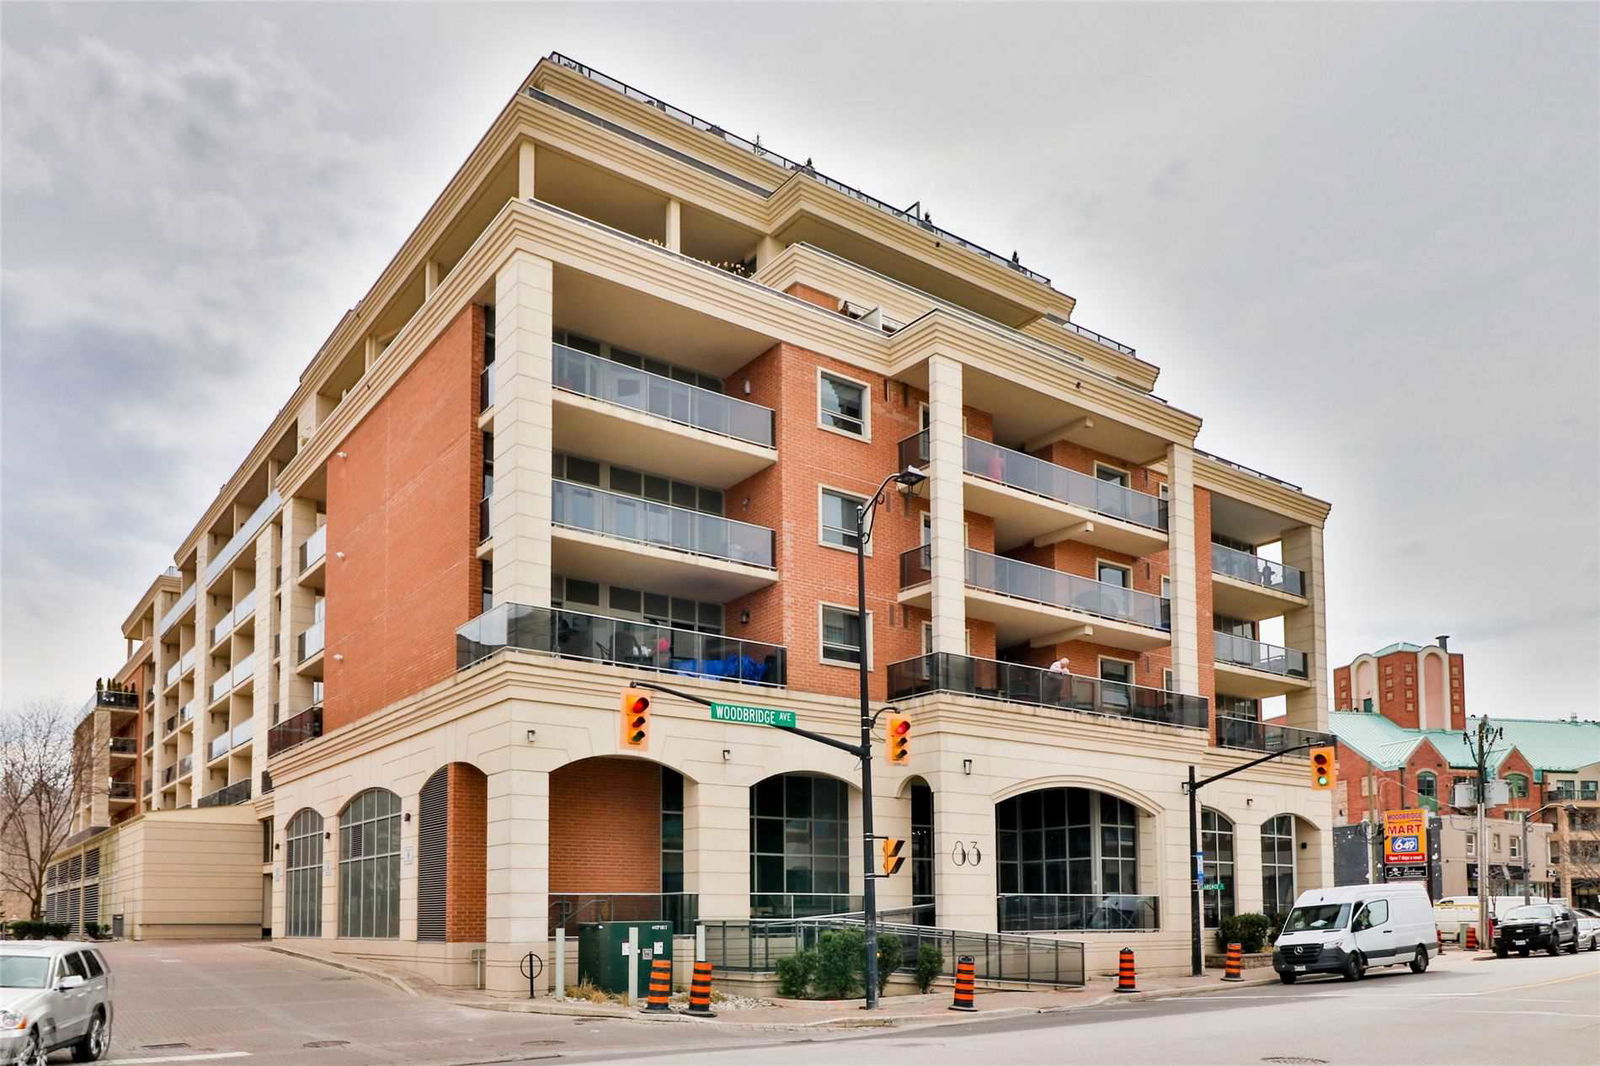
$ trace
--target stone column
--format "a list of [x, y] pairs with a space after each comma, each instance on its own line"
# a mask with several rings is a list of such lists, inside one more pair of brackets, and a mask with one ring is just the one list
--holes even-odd
[[1168, 446], [1167, 460], [1169, 479], [1168, 515], [1171, 636], [1173, 683], [1179, 692], [1190, 695], [1201, 695], [1199, 651], [1200, 625], [1211, 626], [1211, 619], [1198, 619], [1198, 565], [1196, 540], [1193, 451], [1186, 446], [1174, 444]]
[[192, 638], [195, 662], [192, 678], [193, 721], [189, 724], [192, 762], [188, 783], [190, 791], [189, 802], [180, 806], [197, 806], [200, 798], [210, 790], [208, 762], [209, 744], [216, 734], [211, 727], [211, 716], [209, 712], [211, 683], [221, 672], [213, 669], [209, 652], [210, 632], [218, 614], [209, 603], [209, 581], [206, 572], [214, 553], [210, 532], [200, 535], [196, 553], [196, 589]]
[[1326, 730], [1328, 723], [1328, 674], [1326, 652], [1325, 586], [1323, 572], [1323, 530], [1319, 527], [1303, 526], [1291, 531], [1282, 538], [1283, 562], [1303, 572], [1308, 606], [1287, 612], [1283, 619], [1286, 646], [1304, 651], [1308, 657], [1309, 688], [1290, 692], [1287, 697], [1287, 724], [1301, 728]]
[[698, 894], [698, 915], [705, 919], [744, 919], [750, 914], [749, 786], [689, 781], [686, 777], [684, 803], [685, 891]]
[[283, 577], [282, 615], [276, 629], [280, 636], [279, 659], [278, 717], [281, 722], [301, 712], [312, 704], [313, 682], [297, 673], [297, 638], [315, 619], [315, 591], [302, 586], [298, 583], [300, 546], [316, 529], [317, 501], [296, 496], [285, 502], [282, 512], [281, 561]]
[[758, 271], [763, 268], [782, 251], [784, 246], [774, 238], [764, 234], [758, 241], [754, 251]]
[[517, 196], [519, 200], [532, 200], [535, 196], [535, 143], [530, 140], [521, 140], [518, 146], [518, 187]]
[[[995, 836], [995, 810], [991, 796], [995, 783], [989, 764], [991, 756], [969, 740], [938, 748], [935, 767], [920, 774], [933, 790], [933, 846], [936, 923], [939, 927], [984, 931], [997, 930], [998, 852]], [[974, 769], [970, 775], [963, 771], [964, 760], [971, 758]], [[964, 850], [967, 861], [957, 863]], [[958, 738], [940, 737], [946, 743]]]
[[487, 775], [487, 944], [486, 983], [489, 991], [526, 991], [527, 983], [520, 973], [520, 961], [530, 949], [547, 956], [549, 883], [550, 789], [548, 772], [510, 767]]
[[548, 606], [551, 580], [550, 558], [552, 415], [552, 345], [553, 315], [552, 262], [519, 250], [496, 275], [496, 335], [494, 439], [494, 485], [491, 496], [489, 521], [493, 544], [493, 602]]
[[675, 252], [681, 252], [681, 203], [675, 199], [669, 199], [666, 204], [664, 228], [665, 236], [665, 244], [668, 249]]
[[935, 355], [929, 359], [929, 461], [926, 468], [931, 488], [930, 545], [932, 651], [965, 655], [965, 537], [963, 469], [964, 448], [962, 424], [963, 384], [962, 365], [949, 355]]

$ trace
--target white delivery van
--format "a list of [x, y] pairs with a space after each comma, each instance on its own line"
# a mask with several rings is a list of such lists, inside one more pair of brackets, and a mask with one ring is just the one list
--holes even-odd
[[1358, 980], [1372, 967], [1408, 964], [1414, 973], [1422, 973], [1438, 950], [1434, 913], [1425, 887], [1419, 883], [1370, 884], [1310, 890], [1299, 895], [1274, 944], [1273, 965], [1283, 983], [1293, 983], [1299, 976], [1320, 973], [1341, 973], [1346, 980]]

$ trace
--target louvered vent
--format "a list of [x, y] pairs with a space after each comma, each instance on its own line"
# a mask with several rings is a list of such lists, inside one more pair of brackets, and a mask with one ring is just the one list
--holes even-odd
[[443, 942], [446, 938], [448, 811], [448, 768], [441, 768], [428, 779], [419, 794], [419, 810], [417, 886], [417, 940]]

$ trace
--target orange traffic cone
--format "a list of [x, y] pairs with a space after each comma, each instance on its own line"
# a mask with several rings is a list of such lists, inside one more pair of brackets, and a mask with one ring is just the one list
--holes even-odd
[[1135, 959], [1133, 949], [1124, 947], [1119, 954], [1119, 965], [1117, 981], [1115, 991], [1119, 993], [1129, 993], [1137, 991], [1135, 980]]

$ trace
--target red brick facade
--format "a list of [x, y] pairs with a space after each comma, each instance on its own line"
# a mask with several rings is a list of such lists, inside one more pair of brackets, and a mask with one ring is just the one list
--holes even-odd
[[659, 765], [641, 759], [597, 757], [562, 766], [550, 774], [549, 892], [554, 893], [655, 893], [661, 890], [661, 771]]
[[446, 853], [446, 940], [453, 942], [481, 942], [487, 939], [487, 778], [483, 772], [468, 764], [452, 763], [447, 769], [447, 822], [449, 837]]

